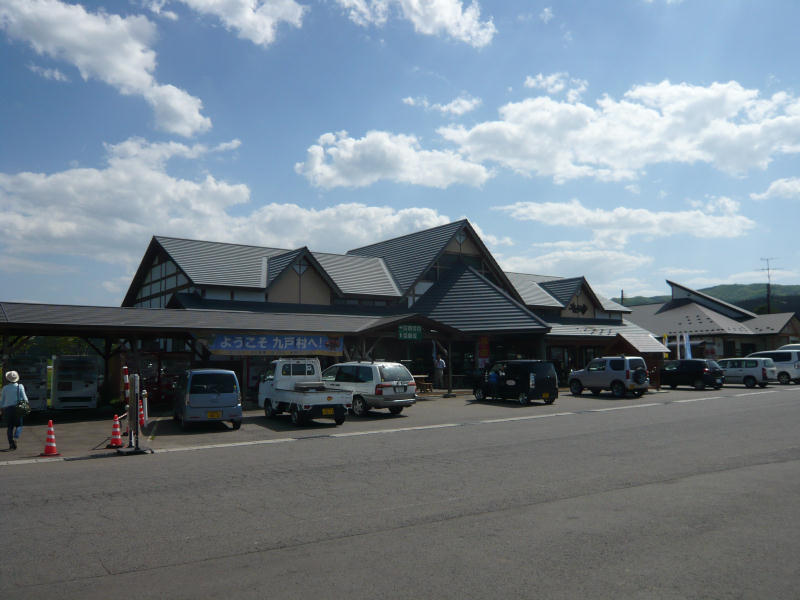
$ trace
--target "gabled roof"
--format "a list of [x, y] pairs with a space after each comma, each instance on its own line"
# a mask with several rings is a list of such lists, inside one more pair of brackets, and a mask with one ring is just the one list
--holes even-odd
[[[491, 267], [495, 276], [506, 287], [512, 296], [517, 296], [518, 293], [467, 219], [463, 219], [448, 224], [413, 233], [349, 251], [348, 255], [372, 256], [382, 258], [396, 282], [401, 295], [409, 291], [434, 264], [438, 260], [457, 233], [464, 231], [480, 250], [482, 256]], [[522, 301], [521, 296], [516, 299]]]
[[567, 303], [572, 299], [581, 285], [585, 286], [596, 302], [604, 310], [610, 312], [630, 313], [630, 309], [611, 300], [595, 292], [587, 280], [583, 277], [564, 278], [560, 277], [528, 274], [507, 272], [506, 274], [527, 306], [549, 308], [547, 307], [565, 308]]
[[268, 259], [267, 278], [267, 289], [280, 277], [280, 275], [304, 258], [320, 276], [325, 282], [337, 295], [342, 296], [342, 291], [306, 246], [281, 254], [273, 256]]
[[755, 318], [756, 314], [737, 306], [723, 301], [701, 292], [692, 289], [677, 283], [667, 280], [667, 284], [672, 288], [673, 299], [675, 299], [675, 292], [676, 288], [688, 294], [688, 297], [699, 304], [707, 306], [713, 310], [724, 313], [728, 312], [732, 313], [732, 317], [738, 319]]
[[658, 335], [676, 335], [680, 333], [688, 333], [692, 335], [718, 335], [722, 334], [751, 335], [751, 331], [746, 324], [735, 320], [698, 303], [688, 301], [663, 312], [659, 310], [662, 305], [658, 304], [636, 306], [632, 307], [630, 319], [640, 326]]
[[465, 332], [517, 332], [524, 331], [545, 333], [548, 329], [548, 325], [509, 294], [491, 282], [471, 267], [461, 264], [449, 270], [444, 277], [418, 300], [412, 308], [416, 312]]
[[796, 314], [792, 312], [786, 312], [784, 313], [779, 313], [760, 315], [752, 319], [743, 322], [754, 334], [776, 334], [781, 332]]

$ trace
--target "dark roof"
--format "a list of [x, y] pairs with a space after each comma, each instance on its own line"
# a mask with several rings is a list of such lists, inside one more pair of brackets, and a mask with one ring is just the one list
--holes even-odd
[[437, 227], [417, 232], [348, 251], [347, 255], [356, 255], [377, 257], [383, 259], [399, 288], [401, 293], [405, 293], [434, 263], [457, 232], [463, 228], [467, 221], [461, 220]]
[[571, 278], [558, 279], [542, 282], [539, 284], [543, 289], [557, 300], [564, 306], [572, 299], [584, 283], [583, 277], [575, 277]]
[[313, 252], [312, 254], [344, 294], [352, 295], [398, 297], [402, 295], [382, 259], [374, 257], [369, 257]]
[[695, 298], [692, 299], [700, 304], [703, 304], [718, 312], [722, 312], [726, 309], [734, 314], [733, 318], [753, 318], [758, 315], [745, 309], [718, 299], [704, 293], [692, 289], [677, 283], [667, 280], [668, 285], [673, 289], [673, 300], [674, 298], [674, 289], [677, 288], [686, 292]]
[[510, 332], [529, 331], [545, 333], [549, 328], [547, 324], [506, 292], [492, 283], [471, 267], [461, 264], [449, 270], [444, 277], [413, 305], [414, 311], [465, 332]]
[[305, 245], [304, 247], [278, 255], [269, 258], [267, 270], [267, 289], [275, 281], [279, 278], [281, 274], [297, 263], [301, 258], [305, 258], [312, 267], [332, 290], [339, 296], [343, 295], [339, 287]]

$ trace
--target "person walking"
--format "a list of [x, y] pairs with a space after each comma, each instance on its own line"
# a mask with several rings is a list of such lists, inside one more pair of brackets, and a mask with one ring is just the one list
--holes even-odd
[[19, 439], [23, 426], [22, 415], [17, 415], [17, 405], [20, 400], [28, 401], [23, 384], [19, 384], [19, 374], [13, 370], [6, 373], [6, 385], [4, 385], [0, 394], [0, 410], [6, 421], [9, 446], [9, 450], [17, 450], [17, 440]]
[[434, 377], [435, 386], [441, 390], [444, 386], [444, 369], [446, 368], [446, 364], [444, 360], [440, 354], [435, 362]]

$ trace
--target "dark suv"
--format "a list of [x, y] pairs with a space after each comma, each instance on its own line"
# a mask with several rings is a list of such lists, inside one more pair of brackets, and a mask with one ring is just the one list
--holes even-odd
[[724, 373], [720, 366], [714, 361], [709, 359], [681, 359], [677, 360], [666, 361], [660, 372], [661, 385], [669, 386], [673, 389], [680, 385], [687, 385], [699, 390], [709, 387], [720, 389], [724, 382]]
[[484, 371], [483, 376], [476, 381], [473, 392], [476, 400], [483, 400], [489, 398], [513, 399], [526, 406], [531, 400], [540, 399], [546, 404], [552, 404], [558, 396], [558, 378], [552, 362], [539, 360], [507, 360], [493, 363]]

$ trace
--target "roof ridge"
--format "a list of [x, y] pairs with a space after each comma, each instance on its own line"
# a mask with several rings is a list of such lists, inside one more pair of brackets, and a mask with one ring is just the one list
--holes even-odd
[[231, 242], [226, 242], [179, 237], [154, 235], [153, 237], [158, 240], [166, 239], [168, 240], [182, 241], [205, 244], [214, 244], [240, 247], [245, 248], [249, 248], [269, 250], [275, 250], [290, 251], [292, 250], [273, 246], [261, 246], [250, 244], [243, 244]]

